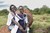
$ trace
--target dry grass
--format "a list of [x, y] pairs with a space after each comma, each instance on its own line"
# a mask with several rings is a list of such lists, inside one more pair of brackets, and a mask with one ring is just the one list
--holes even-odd
[[[45, 14], [43, 15], [33, 15], [34, 23], [33, 21], [31, 28], [32, 26], [32, 31], [35, 33], [39, 32], [37, 33], [39, 33], [41, 32], [42, 33], [40, 30], [40, 32], [39, 31], [39, 27], [41, 31], [42, 28], [43, 31], [44, 28], [44, 30], [50, 26], [50, 14]], [[5, 25], [6, 25], [7, 20], [7, 16], [0, 16], [0, 28]], [[38, 30], [38, 31], [37, 31], [37, 30]]]

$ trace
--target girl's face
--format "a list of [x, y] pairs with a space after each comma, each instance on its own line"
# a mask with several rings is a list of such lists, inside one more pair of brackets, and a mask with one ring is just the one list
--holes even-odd
[[19, 8], [19, 9], [22, 14], [24, 11], [22, 7]]
[[14, 13], [16, 11], [14, 6], [11, 7], [11, 8]]

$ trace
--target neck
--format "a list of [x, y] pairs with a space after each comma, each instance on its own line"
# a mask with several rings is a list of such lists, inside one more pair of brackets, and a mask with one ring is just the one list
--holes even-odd
[[14, 13], [13, 11], [14, 15], [16, 15], [15, 11]]
[[23, 12], [19, 12], [22, 14], [23, 14]]

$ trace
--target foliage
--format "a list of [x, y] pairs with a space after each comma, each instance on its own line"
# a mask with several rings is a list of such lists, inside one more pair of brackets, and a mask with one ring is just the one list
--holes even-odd
[[50, 14], [50, 8], [45, 5], [44, 5], [40, 8], [36, 8], [33, 10], [29, 9], [27, 6], [23, 6], [30, 10], [33, 14], [47, 14], [45, 13]]
[[[45, 5], [42, 5], [44, 6], [40, 8], [36, 8], [33, 10], [29, 9], [26, 5], [25, 7], [31, 11], [33, 15], [34, 20], [31, 27], [30, 32], [33, 33], [34, 32], [35, 33], [39, 32], [38, 33], [40, 32], [38, 31], [36, 30], [41, 30], [43, 31], [47, 29], [50, 25], [50, 8]], [[3, 9], [5, 10], [1, 10], [0, 13], [0, 28], [4, 25], [6, 24], [7, 20], [7, 16], [8, 12], [7, 9]], [[50, 30], [48, 31], [49, 33], [50, 31]], [[40, 31], [41, 33], [43, 32]], [[36, 14], [36, 15], [35, 16], [35, 14]], [[6, 15], [6, 16], [5, 17], [5, 15]], [[39, 29], [39, 28], [40, 28], [41, 29]]]
[[40, 15], [34, 15], [33, 13], [34, 18], [33, 16], [34, 20], [34, 21], [31, 27], [30, 32], [33, 33], [43, 33], [43, 31], [47, 32], [47, 29], [48, 31], [49, 32], [50, 32], [50, 28], [49, 31], [47, 28], [50, 27], [50, 14], [46, 14]]
[[[26, 5], [24, 7], [31, 11], [33, 15], [34, 14], [40, 14], [38, 15], [43, 14], [50, 14], [50, 8], [45, 5], [44, 5], [40, 8], [36, 8], [33, 10], [29, 9]], [[6, 9], [4, 9], [0, 11], [0, 15], [7, 15], [8, 14], [8, 10]]]
[[8, 15], [8, 13], [9, 13], [7, 9], [4, 9], [0, 11], [0, 16], [4, 15]]

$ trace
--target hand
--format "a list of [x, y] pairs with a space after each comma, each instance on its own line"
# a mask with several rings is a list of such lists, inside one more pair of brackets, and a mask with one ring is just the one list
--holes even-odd
[[24, 33], [27, 31], [25, 30], [24, 29], [20, 27], [19, 29]]
[[22, 26], [19, 26], [19, 28], [22, 32], [26, 32], [25, 31]]
[[25, 33], [28, 31], [24, 30], [21, 32]]
[[24, 33], [26, 33], [26, 29], [25, 31], [20, 25], [19, 29]]

